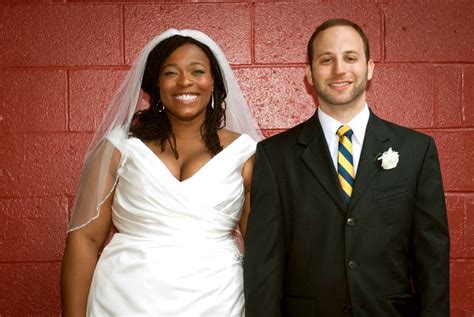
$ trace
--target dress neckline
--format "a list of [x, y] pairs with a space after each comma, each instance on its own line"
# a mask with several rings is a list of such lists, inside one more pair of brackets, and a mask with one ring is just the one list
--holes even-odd
[[134, 137], [138, 142], [140, 144], [146, 148], [146, 152], [157, 160], [159, 165], [164, 169], [166, 174], [175, 182], [179, 184], [187, 183], [198, 176], [203, 170], [207, 169], [207, 166], [211, 164], [220, 157], [224, 155], [224, 153], [228, 152], [228, 149], [233, 147], [238, 143], [240, 139], [243, 139], [244, 134], [240, 134], [235, 140], [230, 143], [214, 156], [212, 157], [204, 164], [193, 174], [191, 176], [181, 180], [175, 177], [173, 173], [169, 169], [165, 163], [161, 160], [159, 156], [157, 156], [153, 150], [140, 139]]

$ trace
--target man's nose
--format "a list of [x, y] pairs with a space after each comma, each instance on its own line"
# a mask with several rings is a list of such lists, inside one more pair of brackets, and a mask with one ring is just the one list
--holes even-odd
[[333, 65], [333, 72], [336, 74], [342, 74], [346, 72], [346, 66], [345, 62], [341, 59], [336, 59]]

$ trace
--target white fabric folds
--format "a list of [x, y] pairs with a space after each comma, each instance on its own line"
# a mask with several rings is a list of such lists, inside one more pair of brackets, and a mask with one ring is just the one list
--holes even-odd
[[108, 139], [118, 147], [126, 159], [118, 171], [120, 180], [116, 186], [112, 208], [113, 221], [118, 230], [101, 254], [95, 270], [89, 293], [87, 316], [181, 316], [198, 317], [217, 316], [244, 317], [243, 273], [241, 260], [242, 256], [232, 236], [232, 232], [241, 217], [244, 194], [241, 172], [246, 160], [255, 153], [256, 142], [244, 133], [216, 155], [191, 177], [183, 181], [176, 179], [163, 162], [139, 139], [132, 137], [120, 145], [113, 133]]

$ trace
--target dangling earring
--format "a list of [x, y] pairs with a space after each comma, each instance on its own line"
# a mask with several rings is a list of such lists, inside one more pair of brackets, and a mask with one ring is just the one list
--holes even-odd
[[214, 100], [213, 91], [211, 94], [211, 108], [214, 109]]
[[[165, 110], [165, 106], [164, 105], [161, 101], [161, 100], [156, 104], [158, 105], [156, 105], [159, 110], [157, 111], [161, 113], [162, 112]], [[160, 107], [161, 104], [161, 109]]]

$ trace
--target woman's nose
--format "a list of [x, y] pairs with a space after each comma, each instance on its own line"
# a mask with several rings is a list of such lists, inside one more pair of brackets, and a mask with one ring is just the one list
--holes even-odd
[[188, 75], [189, 74], [183, 73], [179, 76], [178, 80], [178, 84], [179, 86], [186, 87], [192, 84], [192, 83]]

